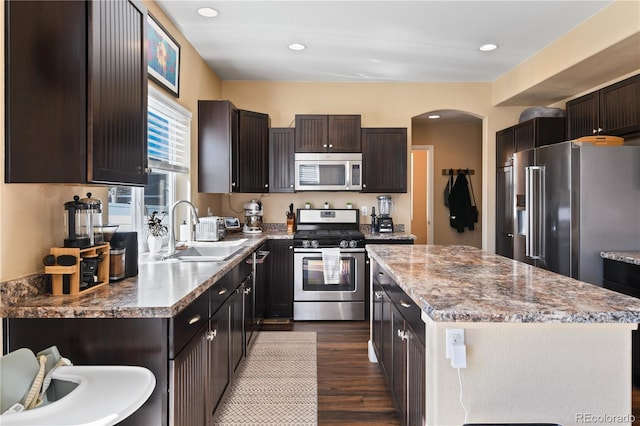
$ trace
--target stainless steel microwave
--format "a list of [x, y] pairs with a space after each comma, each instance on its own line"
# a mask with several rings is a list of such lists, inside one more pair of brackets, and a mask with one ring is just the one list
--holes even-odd
[[295, 191], [361, 191], [362, 187], [362, 153], [295, 153]]

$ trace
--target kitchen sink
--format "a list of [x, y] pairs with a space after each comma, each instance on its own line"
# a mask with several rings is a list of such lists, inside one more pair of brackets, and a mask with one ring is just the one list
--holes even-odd
[[204, 242], [200, 241], [190, 242], [187, 249], [179, 250], [164, 259], [168, 260], [173, 258], [181, 261], [190, 262], [221, 261], [228, 259], [243, 248], [243, 244], [248, 240], [246, 238], [237, 240], [209, 242]]

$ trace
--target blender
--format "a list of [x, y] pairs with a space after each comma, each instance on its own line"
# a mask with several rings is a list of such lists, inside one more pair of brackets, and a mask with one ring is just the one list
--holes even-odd
[[392, 205], [391, 197], [388, 195], [380, 195], [377, 197], [378, 201], [378, 210], [379, 214], [377, 218], [377, 228], [378, 232], [383, 233], [390, 233], [394, 232], [393, 227], [393, 222], [390, 216]]
[[244, 224], [243, 233], [255, 234], [263, 232], [261, 227], [263, 214], [261, 203], [256, 200], [252, 200], [244, 205], [245, 222]]

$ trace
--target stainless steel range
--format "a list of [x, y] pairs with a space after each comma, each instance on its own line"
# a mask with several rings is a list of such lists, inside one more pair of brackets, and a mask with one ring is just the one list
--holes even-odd
[[365, 260], [364, 235], [359, 230], [359, 209], [298, 209], [294, 239], [294, 320], [365, 320]]

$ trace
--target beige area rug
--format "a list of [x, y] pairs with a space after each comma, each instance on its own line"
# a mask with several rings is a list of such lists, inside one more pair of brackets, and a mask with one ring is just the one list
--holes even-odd
[[316, 332], [260, 331], [250, 347], [248, 355], [239, 368], [233, 384], [221, 406], [214, 424], [219, 425], [317, 425], [317, 375]]

